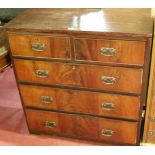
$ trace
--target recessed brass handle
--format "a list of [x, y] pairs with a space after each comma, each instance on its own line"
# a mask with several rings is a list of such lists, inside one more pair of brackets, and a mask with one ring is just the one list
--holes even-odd
[[116, 83], [116, 81], [117, 81], [115, 77], [103, 76], [101, 78], [102, 83], [107, 84], [105, 85], [110, 85]]
[[114, 132], [113, 130], [102, 129], [101, 131], [101, 135], [106, 136], [111, 136], [115, 133]]
[[116, 108], [116, 105], [113, 103], [101, 103], [101, 107], [106, 110], [112, 110]]
[[45, 121], [45, 126], [48, 128], [55, 128], [57, 126], [56, 123], [57, 122], [49, 121]]
[[116, 52], [116, 49], [112, 48], [103, 47], [99, 49], [101, 50], [100, 51], [101, 55], [108, 56], [114, 56]]
[[36, 73], [37, 77], [45, 78], [48, 77], [48, 71], [44, 70], [36, 70]]
[[53, 102], [53, 98], [49, 96], [41, 96], [40, 100], [41, 102], [41, 103], [45, 104], [49, 104]]
[[43, 43], [32, 43], [31, 46], [32, 50], [39, 52], [41, 52], [45, 50], [45, 44]]

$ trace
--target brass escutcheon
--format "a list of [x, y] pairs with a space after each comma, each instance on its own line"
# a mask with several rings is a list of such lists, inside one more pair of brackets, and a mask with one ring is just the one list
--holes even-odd
[[116, 83], [116, 78], [114, 77], [105, 76], [101, 76], [101, 82], [107, 85], [110, 85]]
[[101, 55], [108, 56], [114, 56], [116, 52], [116, 49], [112, 48], [102, 47], [100, 50]]
[[102, 135], [105, 136], [111, 136], [115, 133], [114, 132], [113, 130], [102, 129], [101, 132]]
[[45, 78], [48, 77], [48, 71], [42, 70], [36, 70], [36, 73], [37, 77]]
[[113, 103], [109, 103], [103, 102], [102, 104], [101, 102], [101, 107], [104, 109], [108, 110], [112, 110], [116, 108], [116, 105]]
[[53, 102], [53, 98], [49, 96], [41, 96], [40, 101], [42, 102], [40, 103], [49, 104]]
[[52, 121], [45, 121], [45, 126], [48, 128], [55, 128], [56, 127], [56, 123]]
[[39, 52], [46, 50], [45, 49], [45, 44], [41, 43], [32, 43], [31, 46], [32, 50]]

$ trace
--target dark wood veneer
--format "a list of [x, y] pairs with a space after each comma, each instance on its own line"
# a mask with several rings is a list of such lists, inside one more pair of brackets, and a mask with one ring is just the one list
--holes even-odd
[[[100, 118], [88, 116], [84, 116], [69, 114], [60, 113], [43, 111], [36, 110], [26, 109], [27, 117], [29, 121], [28, 123], [29, 123], [30, 130], [34, 130], [42, 132], [55, 133], [59, 133], [72, 135], [79, 136], [89, 139], [108, 141], [113, 142], [124, 143], [135, 144], [136, 142], [137, 127], [138, 123], [136, 122], [131, 122], [114, 120], [110, 119]], [[102, 129], [108, 129], [113, 131], [114, 136], [105, 136], [101, 134]], [[52, 122], [56, 124], [56, 126], [51, 128], [46, 126], [45, 123], [47, 121]]]
[[[83, 65], [77, 64], [79, 65], [72, 63], [73, 64], [61, 63], [54, 63], [38, 61], [22, 60], [17, 59], [19, 60], [14, 60], [15, 66], [17, 70], [17, 76], [20, 82], [21, 81], [25, 81], [41, 83], [49, 84], [53, 84], [64, 85], [80, 87], [89, 88], [96, 88], [105, 90], [122, 91], [131, 93], [135, 93], [139, 94], [141, 91], [141, 82], [143, 70], [141, 69], [137, 69], [118, 67], [113, 67], [89, 65]], [[107, 84], [102, 81], [102, 76], [112, 77], [116, 78], [116, 82], [113, 84]], [[36, 70], [39, 70], [48, 71], [48, 77], [42, 78], [37, 76], [36, 74]], [[128, 81], [131, 85], [125, 86]], [[94, 74], [94, 71], [96, 71], [96, 74]]]
[[[45, 87], [31, 86], [23, 85], [19, 85], [24, 103], [25, 106], [38, 107], [47, 109], [52, 110], [56, 110], [72, 112], [78, 112], [82, 113], [98, 115], [124, 118], [133, 119], [139, 119], [139, 115], [140, 99], [139, 97], [111, 94], [100, 93], [85, 91], [62, 89]], [[52, 98], [52, 101], [49, 103], [43, 103], [41, 100], [41, 96], [47, 96]], [[111, 103], [115, 105], [114, 109], [109, 110], [109, 108], [104, 108], [103, 105], [107, 103]], [[30, 91], [31, 89], [31, 93], [26, 93]]]

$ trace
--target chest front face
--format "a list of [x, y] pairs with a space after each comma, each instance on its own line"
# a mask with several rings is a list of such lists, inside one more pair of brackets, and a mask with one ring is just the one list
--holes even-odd
[[[139, 139], [142, 109], [145, 102], [145, 98], [147, 89], [149, 65], [150, 59], [152, 30], [151, 20], [148, 16], [149, 9], [129, 9], [120, 11], [116, 9], [113, 10], [109, 9], [40, 9], [37, 15], [37, 9], [31, 9], [26, 11], [6, 26], [14, 65], [14, 68], [20, 92], [30, 131], [74, 137], [100, 141], [106, 143], [126, 145], [135, 145], [139, 144]], [[144, 16], [148, 25], [144, 27], [142, 23]], [[96, 17], [96, 23], [89, 17]], [[114, 13], [122, 16], [113, 17]], [[42, 21], [39, 23], [39, 17], [42, 17]], [[137, 19], [133, 14], [138, 14]], [[103, 13], [107, 17], [103, 19]]]

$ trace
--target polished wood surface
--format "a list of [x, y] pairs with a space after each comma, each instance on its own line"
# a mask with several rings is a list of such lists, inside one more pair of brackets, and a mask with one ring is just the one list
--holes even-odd
[[[20, 35], [10, 34], [9, 37], [10, 47], [12, 51], [12, 55], [25, 56], [41, 57], [58, 58], [67, 59], [71, 59], [70, 41], [68, 37], [64, 36], [59, 36], [55, 35], [51, 36], [46, 35], [48, 36], [41, 35], [43, 36], [33, 35]], [[45, 45], [45, 49], [42, 50], [44, 51], [34, 51], [36, 50], [32, 49], [32, 45], [39, 43], [40, 43]]]
[[[91, 114], [106, 116], [110, 116], [122, 118], [135, 119], [139, 119], [139, 115], [140, 99], [139, 97], [129, 96], [123, 95], [119, 95], [104, 93], [100, 93], [85, 91], [63, 89], [44, 87], [34, 86], [20, 85], [20, 89], [22, 98], [25, 106], [29, 106], [33, 107], [46, 109], [53, 110], [57, 110], [69, 112], [77, 112]], [[41, 97], [43, 96], [50, 97], [53, 99], [51, 103], [46, 103], [42, 102]], [[114, 104], [115, 107], [111, 109], [107, 107], [107, 108], [103, 106], [103, 105], [107, 104], [105, 103]], [[27, 93], [30, 91], [31, 89], [31, 93]]]
[[[91, 61], [97, 61], [106, 63], [110, 63], [129, 64], [138, 65], [143, 66], [144, 62], [145, 46], [145, 42], [135, 41], [114, 40], [95, 39], [83, 38], [82, 38], [75, 38], [74, 41], [75, 54], [75, 58], [76, 60]], [[102, 48], [112, 48], [116, 50], [113, 56], [112, 54], [111, 56], [102, 54]]]
[[[11, 31], [36, 32], [55, 32], [59, 33], [65, 32], [69, 33], [70, 32], [74, 33], [81, 32], [92, 32], [107, 33], [105, 34], [111, 33], [115, 35], [121, 33], [128, 35], [135, 35], [152, 36], [153, 25], [153, 21], [151, 18], [151, 9], [124, 9], [117, 9], [29, 9], [24, 12], [6, 25], [7, 31]], [[95, 18], [95, 23], [94, 21]]]
[[[26, 109], [27, 117], [30, 129], [33, 130], [43, 132], [47, 132], [52, 134], [56, 133], [61, 134], [67, 134], [72, 135], [77, 137], [81, 137], [89, 139], [100, 140], [112, 142], [116, 142], [130, 144], [136, 144], [137, 138], [137, 122], [131, 122], [114, 120], [110, 119], [100, 118], [88, 116], [74, 115], [61, 113], [42, 111], [36, 110]], [[104, 129], [105, 130], [112, 130], [113, 132], [112, 136], [103, 135], [101, 131]], [[55, 127], [47, 127], [45, 123], [46, 121], [55, 123]]]
[[[34, 82], [50, 84], [55, 84], [71, 86], [75, 86], [89, 88], [96, 88], [106, 90], [123, 91], [131, 93], [135, 93], [139, 94], [141, 92], [141, 88], [142, 70], [140, 69], [132, 69], [128, 68], [99, 66], [91, 65], [77, 65], [73, 64], [48, 62], [41, 61], [23, 60], [16, 59], [14, 62], [15, 64], [18, 79], [21, 81]], [[112, 77], [116, 78], [116, 82], [112, 84], [108, 84], [103, 82], [102, 79], [103, 76]], [[48, 71], [48, 77], [44, 78], [38, 77], [36, 74], [36, 70], [41, 70]], [[95, 70], [96, 74], [93, 74]], [[127, 84], [130, 83], [130, 85]]]
[[110, 120], [110, 119], [106, 121], [103, 121], [101, 118], [99, 121], [99, 128], [100, 130], [105, 129], [111, 130], [115, 132], [114, 133], [113, 136], [104, 136], [100, 134], [99, 133], [99, 138], [104, 140], [109, 141], [121, 142], [123, 140], [124, 143], [136, 144], [137, 142], [137, 127], [138, 123], [136, 122], [128, 122], [124, 121]]
[[[146, 112], [144, 128], [143, 141], [147, 143], [155, 143], [155, 38], [153, 38], [153, 43], [152, 54], [151, 63], [150, 74], [149, 81], [148, 94], [147, 101]], [[155, 33], [154, 34], [155, 36]]]

